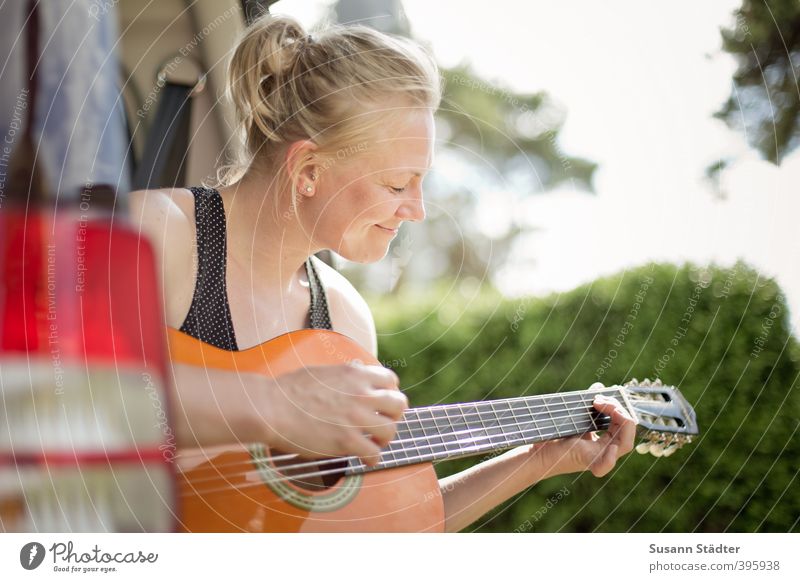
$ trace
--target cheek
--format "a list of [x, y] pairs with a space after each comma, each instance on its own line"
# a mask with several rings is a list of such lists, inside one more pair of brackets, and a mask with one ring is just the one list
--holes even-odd
[[333, 247], [356, 238], [366, 230], [364, 225], [381, 220], [374, 217], [378, 209], [368, 189], [353, 185], [348, 188], [340, 190], [328, 197], [312, 199], [313, 209], [307, 216], [307, 228], [313, 229], [315, 238], [324, 244]]
[[348, 225], [347, 230], [361, 228], [378, 223], [384, 222], [396, 212], [397, 206], [396, 202], [389, 196], [381, 193], [380, 188], [372, 184], [360, 186], [356, 185], [342, 197], [341, 204], [337, 204], [337, 214], [342, 214]]

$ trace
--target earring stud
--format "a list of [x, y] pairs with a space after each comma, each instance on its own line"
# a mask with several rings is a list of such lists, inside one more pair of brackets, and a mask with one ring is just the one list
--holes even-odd
[[313, 187], [310, 185], [306, 185], [305, 190], [308, 194], [309, 193], [313, 190]]

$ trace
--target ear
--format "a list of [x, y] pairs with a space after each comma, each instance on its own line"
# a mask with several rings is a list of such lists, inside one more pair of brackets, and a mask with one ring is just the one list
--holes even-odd
[[316, 181], [319, 175], [314, 152], [317, 150], [317, 146], [311, 139], [292, 142], [287, 149], [284, 162], [287, 170], [288, 175], [292, 176], [299, 168], [299, 172], [291, 184], [293, 191], [303, 196], [310, 197], [314, 195], [316, 191]]

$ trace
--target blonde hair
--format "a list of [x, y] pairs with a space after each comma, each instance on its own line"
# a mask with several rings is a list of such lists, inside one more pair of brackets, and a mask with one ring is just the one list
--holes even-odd
[[[280, 145], [311, 138], [318, 147], [314, 152], [315, 163], [336, 163], [337, 152], [361, 150], [376, 128], [387, 124], [387, 117], [401, 113], [409, 107], [437, 109], [441, 100], [441, 86], [437, 67], [431, 56], [419, 46], [407, 39], [388, 35], [362, 25], [335, 26], [310, 36], [294, 18], [266, 14], [248, 27], [235, 49], [229, 67], [227, 93], [235, 108], [238, 127], [243, 143], [241, 159], [226, 169], [220, 181], [227, 185], [239, 179], [254, 161], [260, 166], [262, 158], [275, 162], [274, 156]], [[299, 160], [289, 176], [281, 166], [282, 178], [292, 185], [311, 160]], [[364, 115], [371, 111], [386, 111], [386, 115]]]

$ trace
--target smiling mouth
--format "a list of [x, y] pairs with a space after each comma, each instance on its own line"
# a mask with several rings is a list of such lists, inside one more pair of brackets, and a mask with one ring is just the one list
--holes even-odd
[[374, 225], [383, 231], [388, 233], [397, 234], [397, 233], [399, 229], [397, 228], [392, 229], [384, 227], [380, 225]]

